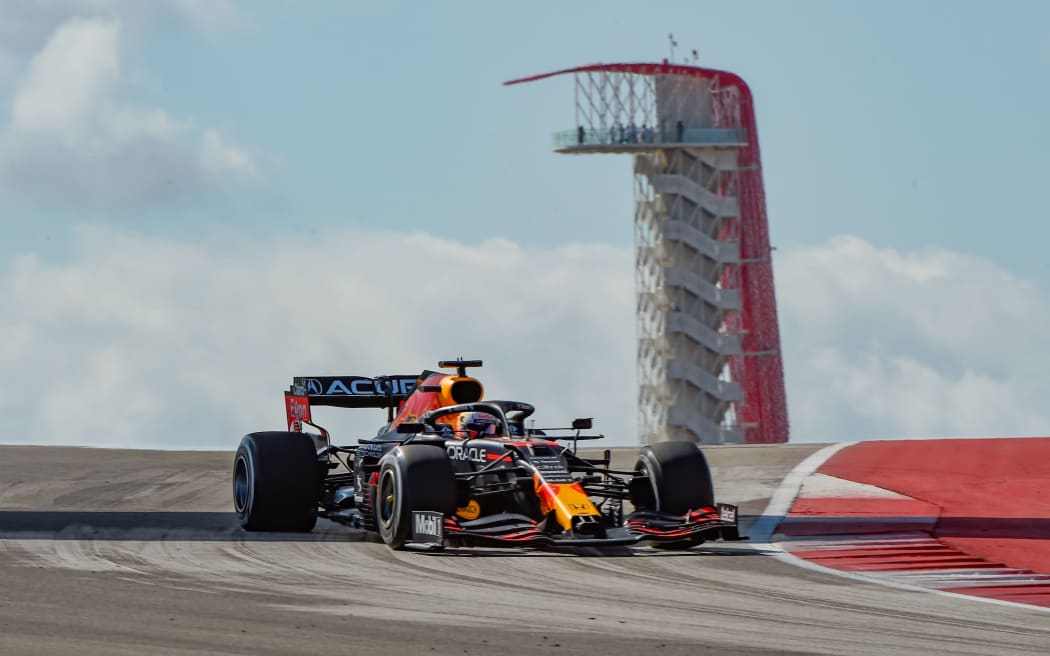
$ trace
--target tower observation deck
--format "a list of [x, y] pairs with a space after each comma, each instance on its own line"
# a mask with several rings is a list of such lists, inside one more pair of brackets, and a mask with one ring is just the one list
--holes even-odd
[[748, 85], [738, 76], [725, 71], [664, 63], [595, 64], [512, 80], [504, 84], [513, 85], [571, 73], [574, 78], [576, 128], [553, 134], [554, 151], [567, 154], [620, 153], [634, 155], [636, 272], [640, 441], [644, 443], [684, 439], [704, 443], [776, 443], [788, 440], [788, 422], [766, 210], [753, 101]]

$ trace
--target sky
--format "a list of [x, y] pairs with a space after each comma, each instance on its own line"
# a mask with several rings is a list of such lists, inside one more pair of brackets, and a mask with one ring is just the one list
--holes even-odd
[[[1044, 198], [1050, 174], [1050, 4], [1042, 2], [668, 2], [642, 7], [636, 3], [331, 2], [199, 0], [0, 0], [0, 372], [0, 442], [165, 448], [233, 448], [242, 433], [283, 426], [282, 392], [294, 375], [415, 373], [448, 357], [482, 358], [487, 396], [534, 401], [540, 425], [590, 415], [612, 445], [636, 442], [632, 163], [628, 156], [563, 156], [551, 152], [551, 133], [575, 127], [571, 77], [505, 88], [504, 80], [591, 62], [656, 61], [670, 56], [668, 33], [679, 43], [675, 59], [697, 48], [700, 65], [737, 72], [754, 93], [772, 242], [792, 441], [1050, 434], [1050, 349], [1044, 336], [1050, 325], [1050, 217]], [[374, 433], [383, 415], [337, 410], [320, 416], [339, 439]]]

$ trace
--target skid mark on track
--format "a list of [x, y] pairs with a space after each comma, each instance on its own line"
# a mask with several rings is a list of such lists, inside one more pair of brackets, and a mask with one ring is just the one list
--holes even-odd
[[[494, 643], [536, 634], [536, 651], [543, 651], [542, 635], [575, 635], [580, 644], [599, 644], [592, 652], [613, 651], [624, 644], [680, 644], [720, 653], [925, 654], [1042, 653], [1050, 635], [1026, 614], [989, 607], [984, 614], [964, 613], [944, 601], [826, 577], [783, 566], [744, 543], [703, 545], [686, 552], [668, 552], [642, 547], [609, 554], [454, 549], [442, 554], [394, 552], [360, 531], [322, 524], [310, 535], [251, 535], [232, 527], [225, 514], [209, 507], [195, 517], [145, 508], [152, 518], [128, 514], [121, 519], [87, 512], [100, 526], [81, 522], [56, 535], [69, 520], [37, 509], [32, 517], [0, 517], [7, 530], [0, 534], [0, 573], [34, 581], [35, 567], [56, 568], [48, 576], [81, 587], [82, 595], [110, 595], [107, 605], [171, 604], [178, 600], [195, 611], [192, 622], [245, 622], [249, 616], [272, 626], [269, 640], [284, 639], [287, 625], [344, 627], [353, 635], [368, 626], [395, 627], [414, 646], [439, 644], [431, 638], [451, 633], [482, 635]], [[185, 498], [219, 497], [219, 491], [203, 488]], [[182, 615], [171, 629], [185, 632]], [[223, 495], [228, 495], [228, 481], [221, 479]], [[81, 575], [87, 569], [102, 576]]]

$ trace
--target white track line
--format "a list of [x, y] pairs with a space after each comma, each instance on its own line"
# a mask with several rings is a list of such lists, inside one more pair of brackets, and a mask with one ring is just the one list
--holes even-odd
[[868, 573], [874, 577], [903, 582], [912, 582], [935, 588], [956, 588], [960, 587], [975, 588], [994, 586], [1018, 587], [1020, 592], [1022, 586], [1046, 586], [1050, 581], [1050, 576], [1006, 568], [1007, 569], [973, 570], [929, 570], [925, 571]]
[[[760, 519], [750, 529], [752, 548], [778, 560], [798, 567], [859, 582], [877, 584], [897, 589], [927, 593], [957, 599], [962, 599], [1032, 611], [1050, 613], [1050, 608], [996, 599], [950, 592], [922, 586], [829, 568], [795, 556], [783, 549], [779, 543], [772, 542], [772, 537], [778, 525], [787, 515], [806, 478], [815, 472], [832, 456], [853, 443], [836, 443], [828, 446], [812, 454], [796, 466], [784, 479], [772, 496]], [[902, 537], [899, 533], [892, 537]], [[909, 538], [916, 534], [907, 534]]]
[[760, 519], [750, 530], [753, 544], [768, 545], [775, 529], [788, 513], [806, 478], [813, 473], [836, 453], [850, 445], [849, 443], [840, 443], [827, 446], [812, 454], [797, 465], [784, 479], [772, 496]]

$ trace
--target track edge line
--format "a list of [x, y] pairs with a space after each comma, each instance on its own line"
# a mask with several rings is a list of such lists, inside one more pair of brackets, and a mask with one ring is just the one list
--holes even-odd
[[906, 591], [919, 592], [1043, 613], [1050, 613], [1050, 607], [1038, 606], [1016, 602], [946, 591], [938, 589], [879, 579], [852, 572], [848, 572], [819, 565], [798, 557], [784, 550], [780, 543], [771, 540], [775, 530], [786, 516], [807, 477], [816, 471], [836, 453], [857, 443], [842, 442], [829, 445], [812, 454], [798, 464], [783, 480], [772, 496], [760, 519], [750, 530], [752, 538], [749, 546], [755, 550], [790, 565], [863, 583], [875, 584]]

